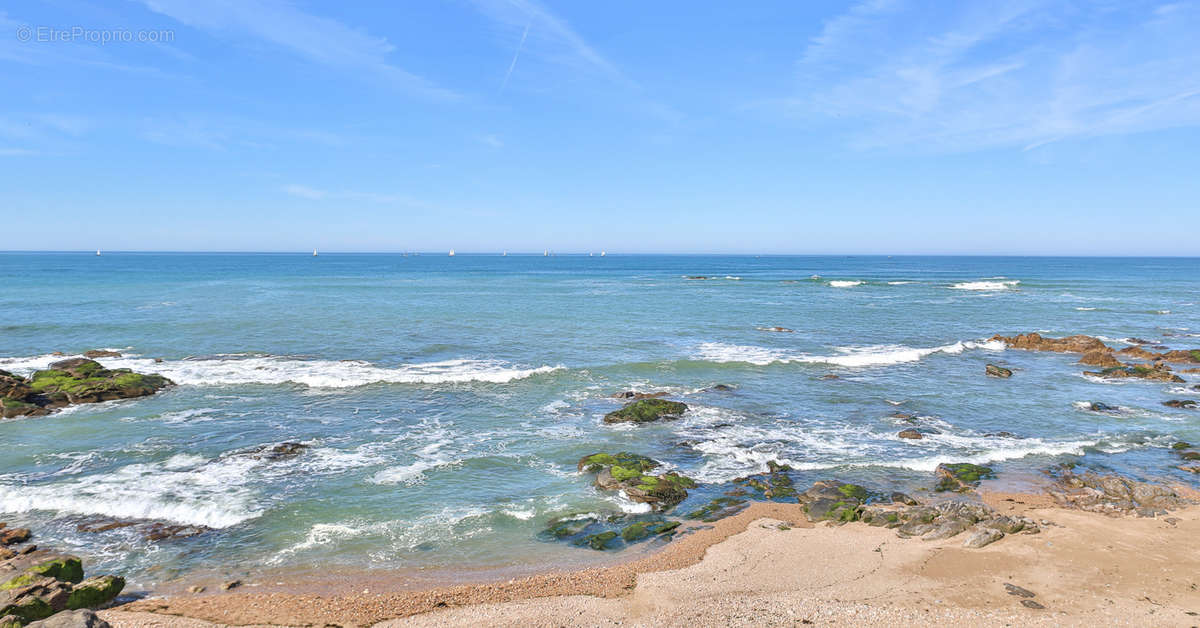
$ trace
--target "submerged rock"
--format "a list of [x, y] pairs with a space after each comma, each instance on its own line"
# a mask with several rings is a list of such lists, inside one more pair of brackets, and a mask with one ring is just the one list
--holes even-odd
[[605, 423], [620, 423], [624, 422], [643, 423], [666, 419], [678, 419], [687, 409], [686, 404], [662, 399], [641, 399], [625, 406], [619, 410], [608, 413], [603, 419]]
[[145, 540], [153, 542], [195, 536], [211, 531], [209, 527], [185, 524], [175, 524], [161, 521], [145, 520], [127, 520], [104, 517], [89, 517], [76, 525], [77, 531], [85, 533], [100, 533], [126, 528], [134, 530]]
[[732, 496], [716, 497], [703, 506], [686, 514], [685, 517], [711, 523], [723, 518], [736, 514], [749, 506], [748, 500]]
[[979, 485], [981, 480], [995, 477], [992, 468], [968, 463], [942, 463], [935, 469], [938, 479], [935, 491], [943, 492], [947, 491], [962, 492], [970, 491]]
[[669, 393], [663, 392], [658, 392], [646, 393], [629, 390], [616, 393], [610, 396], [610, 398], [619, 399], [632, 399], [636, 400], [647, 399], [651, 399], [665, 397]]
[[151, 395], [174, 383], [161, 375], [136, 373], [128, 369], [106, 369], [97, 362], [86, 358], [73, 358], [52, 363], [49, 369], [36, 372], [24, 380], [6, 371], [0, 371], [0, 414], [5, 418], [45, 415], [51, 411], [69, 405], [140, 397]]
[[906, 429], [899, 432], [897, 436], [902, 439], [906, 439], [919, 440], [924, 438], [924, 435], [919, 431], [915, 429]]
[[84, 352], [83, 356], [90, 359], [106, 357], [122, 357], [121, 353], [117, 351], [107, 350], [98, 350], [89, 350]]
[[988, 376], [1000, 378], [1007, 378], [1011, 377], [1013, 373], [1010, 369], [991, 364], [986, 364], [985, 371]]
[[1200, 406], [1196, 400], [1171, 400], [1163, 402], [1164, 406], [1183, 409], [1195, 409]]

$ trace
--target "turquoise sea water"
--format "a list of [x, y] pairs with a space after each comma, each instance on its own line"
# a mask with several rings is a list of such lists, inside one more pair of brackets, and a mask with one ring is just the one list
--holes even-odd
[[[1200, 259], [822, 257], [417, 255], [36, 254], [0, 253], [0, 368], [25, 374], [67, 354], [98, 348], [120, 349], [126, 357], [99, 360], [107, 366], [162, 372], [180, 385], [151, 398], [78, 407], [52, 416], [0, 422], [0, 519], [36, 527], [41, 544], [77, 550], [99, 569], [125, 572], [144, 587], [192, 569], [235, 572], [327, 566], [380, 568], [529, 565], [567, 559], [591, 552], [537, 539], [548, 519], [565, 513], [637, 509], [619, 496], [598, 492], [574, 468], [581, 455], [623, 449], [652, 456], [704, 483], [679, 510], [707, 501], [729, 479], [759, 471], [772, 458], [794, 466], [797, 484], [832, 477], [883, 489], [926, 488], [939, 461], [975, 461], [1019, 472], [1077, 459], [1136, 475], [1190, 482], [1165, 447], [1177, 439], [1200, 441], [1200, 412], [1161, 406], [1167, 398], [1197, 398], [1198, 373], [1185, 385], [1132, 381], [1105, 383], [1083, 377], [1075, 356], [1005, 350], [985, 340], [996, 333], [1091, 334], [1125, 347], [1122, 338], [1139, 337], [1174, 348], [1200, 347]], [[604, 425], [600, 417], [621, 405], [609, 395], [627, 390], [668, 392], [691, 407], [680, 421], [636, 427]], [[75, 526], [97, 516], [158, 520], [213, 528], [200, 536], [150, 543], [129, 530], [82, 534]], [[292, 461], [263, 461], [243, 454], [254, 447], [295, 440], [311, 447]], [[919, 441], [900, 440], [896, 410], [923, 416], [922, 425], [940, 432]], [[1016, 370], [1008, 381], [983, 376], [988, 361]], [[1094, 413], [1079, 406], [1089, 400], [1122, 407], [1117, 414]], [[705, 390], [716, 383], [733, 386], [732, 393]], [[759, 331], [775, 325], [795, 333]]]

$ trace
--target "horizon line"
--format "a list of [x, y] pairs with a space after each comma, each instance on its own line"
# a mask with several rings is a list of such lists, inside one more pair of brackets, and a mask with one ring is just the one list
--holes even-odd
[[[661, 256], [772, 257], [962, 257], [1047, 258], [1142, 259], [1200, 259], [1200, 255], [1140, 254], [1113, 255], [1085, 254], [1015, 253], [754, 253], [732, 252], [618, 252], [596, 251], [548, 252], [498, 250], [494, 251], [454, 251], [454, 256], [503, 256], [542, 257]], [[319, 255], [403, 255], [441, 257], [451, 257], [450, 250], [419, 251], [413, 250], [337, 250], [321, 251], [317, 248], [311, 253], [306, 250], [201, 250], [197, 249], [163, 250], [139, 249], [88, 250], [66, 249], [12, 249], [0, 250], [0, 254], [77, 254], [90, 256], [110, 254], [227, 255], [295, 255], [312, 257], [314, 252]]]

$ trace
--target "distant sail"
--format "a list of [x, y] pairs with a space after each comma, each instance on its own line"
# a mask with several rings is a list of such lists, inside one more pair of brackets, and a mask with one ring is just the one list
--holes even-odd
[[507, 256], [507, 251], [504, 251], [502, 254], [502, 256]]
[[95, 254], [97, 256], [101, 256], [101, 251], [99, 250], [97, 250]]
[[315, 248], [311, 256], [317, 257], [315, 256], [318, 256], [318, 252]]
[[455, 256], [455, 251], [452, 249], [450, 249], [449, 252], [449, 256]]
[[606, 251], [602, 251], [601, 253], [601, 257], [607, 256], [606, 255]]
[[543, 255], [545, 256], [549, 256], [549, 251], [547, 250], [549, 249], [545, 250]]

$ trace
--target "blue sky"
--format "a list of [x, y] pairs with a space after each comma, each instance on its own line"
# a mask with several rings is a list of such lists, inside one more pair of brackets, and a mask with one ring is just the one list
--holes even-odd
[[0, 192], [9, 250], [398, 250], [796, 253], [1198, 255], [1200, 244], [1200, 2], [1103, 2], [917, 3], [904, 1], [707, 3], [688, 2], [540, 3], [524, 0], [411, 1], [368, 5], [270, 0], [156, 0], [87, 3], [59, 0], [6, 4], [0, 11]]

